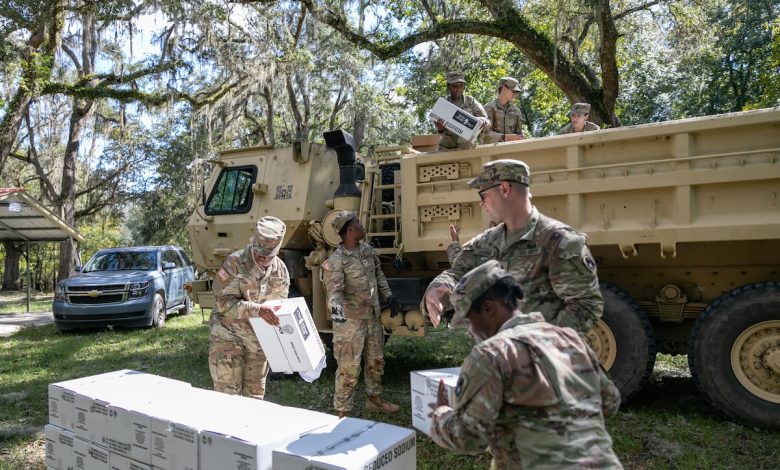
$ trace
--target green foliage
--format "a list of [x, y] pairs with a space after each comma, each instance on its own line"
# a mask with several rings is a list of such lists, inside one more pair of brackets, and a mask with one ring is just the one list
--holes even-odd
[[129, 242], [134, 245], [160, 245], [173, 244], [189, 249], [189, 242], [186, 232], [186, 223], [194, 208], [199, 189], [196, 183], [196, 175], [194, 171], [192, 148], [189, 129], [185, 127], [179, 129], [172, 121], [160, 125], [154, 132], [156, 139], [144, 142], [144, 151], [153, 157], [154, 165], [149, 170], [153, 175], [148, 183], [150, 187], [133, 205], [124, 227], [129, 232]]
[[85, 237], [85, 242], [79, 245], [81, 253], [81, 265], [86, 264], [95, 252], [102, 249], [123, 246], [122, 227], [121, 219], [115, 215], [107, 214], [82, 220], [78, 225], [78, 230]]

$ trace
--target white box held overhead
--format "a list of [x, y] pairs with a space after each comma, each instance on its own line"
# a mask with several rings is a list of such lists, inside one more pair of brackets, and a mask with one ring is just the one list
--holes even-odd
[[475, 140], [479, 134], [482, 128], [482, 121], [476, 117], [443, 98], [439, 98], [430, 113], [431, 118], [435, 120], [443, 120], [445, 127], [458, 136], [470, 142]]
[[352, 418], [345, 418], [336, 423], [313, 432], [273, 451], [273, 470], [307, 470], [312, 469], [345, 470], [412, 470], [416, 468], [416, 435], [413, 430], [382, 423]]
[[444, 380], [449, 403], [452, 407], [455, 397], [455, 390], [460, 372], [460, 368], [454, 368], [436, 369], [410, 372], [411, 389], [412, 423], [415, 428], [429, 435], [432, 422], [430, 415], [433, 411], [431, 405], [435, 404], [437, 400], [439, 381]]
[[281, 307], [275, 312], [280, 321], [280, 326], [272, 326], [260, 318], [251, 318], [250, 322], [269, 363], [270, 368], [275, 372], [291, 373], [296, 372], [307, 372], [315, 370], [325, 356], [325, 350], [304, 298], [297, 297], [286, 299], [267, 301], [264, 305]]

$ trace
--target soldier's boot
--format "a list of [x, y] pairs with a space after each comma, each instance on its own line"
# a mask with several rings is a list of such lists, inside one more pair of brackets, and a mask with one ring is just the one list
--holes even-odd
[[344, 418], [349, 416], [349, 411], [345, 411], [339, 410], [338, 413], [338, 417], [340, 418]]
[[376, 411], [384, 413], [393, 413], [398, 412], [400, 408], [399, 405], [393, 404], [382, 400], [381, 395], [376, 395], [372, 396], [369, 396], [366, 405], [366, 409], [369, 411]]

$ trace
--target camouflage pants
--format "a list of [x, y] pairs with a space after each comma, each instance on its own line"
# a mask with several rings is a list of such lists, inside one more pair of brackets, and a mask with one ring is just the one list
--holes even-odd
[[381, 380], [384, 370], [384, 361], [383, 354], [384, 340], [383, 329], [378, 318], [351, 320], [342, 323], [333, 323], [333, 346], [334, 356], [338, 364], [335, 381], [334, 408], [338, 411], [351, 411], [354, 394], [361, 368], [361, 356], [365, 362], [364, 376], [367, 390], [369, 396], [381, 394], [382, 389]]
[[265, 392], [266, 377], [268, 370], [266, 358], [248, 320], [221, 320], [217, 314], [213, 313], [210, 320], [209, 368], [214, 385], [214, 390], [225, 393], [245, 396], [263, 400]]

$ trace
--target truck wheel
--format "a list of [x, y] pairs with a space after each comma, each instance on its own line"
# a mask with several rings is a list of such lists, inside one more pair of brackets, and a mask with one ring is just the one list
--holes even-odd
[[153, 304], [153, 310], [152, 327], [158, 328], [164, 326], [166, 318], [166, 312], [165, 303], [162, 296], [159, 293], [155, 293]]
[[184, 304], [181, 309], [178, 310], [178, 313], [182, 315], [188, 315], [192, 313], [193, 309], [193, 301], [188, 297], [190, 296], [185, 295], [185, 299]]
[[737, 288], [722, 295], [709, 305], [697, 320], [691, 333], [689, 341], [688, 359], [693, 379], [702, 394], [711, 404], [734, 420], [750, 425], [780, 430], [780, 282], [768, 282], [748, 285]]
[[623, 291], [614, 286], [602, 284], [601, 289], [604, 300], [604, 309], [602, 317], [586, 335], [587, 342], [595, 352], [602, 365], [620, 391], [624, 404], [630, 396], [641, 389], [647, 382], [653, 370], [656, 354], [656, 346], [651, 324], [643, 310]]

